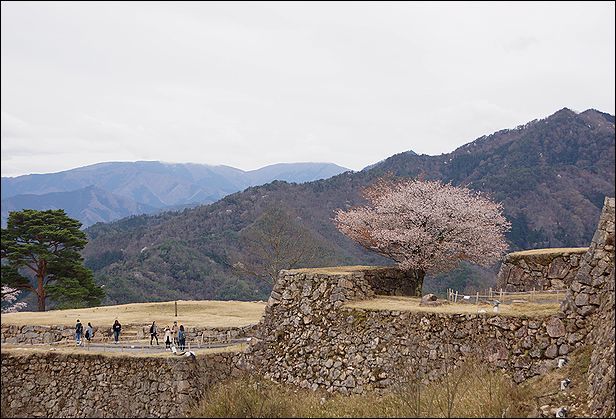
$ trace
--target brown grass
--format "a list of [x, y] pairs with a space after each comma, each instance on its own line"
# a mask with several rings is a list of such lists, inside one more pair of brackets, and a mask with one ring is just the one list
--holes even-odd
[[174, 302], [140, 303], [79, 309], [55, 310], [44, 312], [23, 312], [3, 314], [1, 318], [1, 324], [28, 325], [63, 325], [73, 327], [78, 318], [85, 324], [89, 322], [98, 327], [105, 325], [111, 326], [116, 318], [124, 325], [149, 325], [155, 320], [160, 327], [172, 324], [174, 320], [189, 327], [240, 327], [258, 323], [262, 317], [266, 302], [214, 301], [188, 301], [178, 300], [178, 317], [175, 317]]
[[535, 249], [516, 252], [513, 252], [507, 255], [513, 258], [527, 256], [538, 255], [565, 254], [583, 254], [588, 251], [588, 247], [582, 247], [580, 248], [551, 248]]
[[[387, 394], [381, 396], [372, 391], [361, 395], [346, 396], [338, 394], [333, 395], [321, 390], [315, 392], [288, 385], [282, 385], [253, 376], [247, 376], [219, 384], [210, 389], [198, 406], [193, 409], [193, 417], [328, 417], [332, 418], [345, 417], [367, 418], [372, 417], [520, 417], [521, 412], [516, 408], [515, 401], [523, 397], [509, 377], [499, 371], [490, 371], [485, 365], [471, 362], [440, 381], [425, 385], [416, 383], [410, 383], [391, 388]], [[455, 392], [452, 388], [457, 384]]]
[[360, 265], [356, 266], [339, 266], [333, 267], [311, 268], [305, 268], [289, 270], [288, 272], [297, 273], [322, 274], [331, 275], [340, 275], [351, 274], [357, 272], [369, 270], [379, 269], [384, 268], [379, 266], [363, 266]]
[[[568, 417], [588, 417], [586, 404], [587, 390], [587, 374], [590, 358], [591, 348], [585, 347], [571, 354], [569, 363], [564, 368], [556, 369], [516, 385], [508, 375], [499, 370], [493, 370], [483, 362], [470, 359], [441, 379], [426, 385], [421, 382], [411, 366], [399, 368], [399, 379], [407, 383], [392, 386], [387, 394], [381, 395], [371, 392], [360, 395], [345, 396], [338, 394], [334, 395], [321, 390], [313, 391], [292, 386], [275, 383], [256, 376], [246, 376], [221, 383], [209, 389], [205, 396], [192, 411], [192, 417], [328, 417], [332, 418], [347, 417], [367, 418], [372, 417], [458, 417], [462, 418], [485, 417], [541, 417], [538, 410], [542, 406], [547, 404], [552, 407], [567, 406], [569, 410]], [[560, 391], [560, 379], [571, 378], [570, 390]]]
[[[446, 304], [438, 306], [419, 306], [421, 299], [416, 297], [388, 296], [379, 296], [373, 299], [350, 302], [344, 305], [345, 307], [369, 310], [384, 310], [421, 312], [455, 314], [477, 314], [479, 309], [486, 310], [486, 315], [490, 316], [494, 315], [492, 306], [486, 304], [454, 303]], [[520, 303], [504, 305], [500, 305], [498, 315], [507, 316], [529, 316], [538, 317], [556, 314], [559, 310], [560, 304], [555, 302], [542, 304], [536, 303]]]
[[[592, 349], [590, 346], [585, 346], [572, 353], [567, 364], [562, 368], [558, 368], [540, 376], [533, 377], [520, 385], [520, 391], [528, 396], [523, 400], [519, 400], [519, 409], [529, 412], [536, 411], [543, 405], [548, 405], [552, 407], [565, 406], [569, 409], [568, 417], [591, 417], [587, 410], [588, 384], [587, 377]], [[572, 381], [568, 389], [560, 392], [560, 381], [568, 377]]]

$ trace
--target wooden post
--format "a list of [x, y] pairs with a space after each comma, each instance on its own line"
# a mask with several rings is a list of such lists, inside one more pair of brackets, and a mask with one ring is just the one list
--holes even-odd
[[455, 298], [454, 302], [457, 303], [458, 299], [458, 292], [457, 290], [455, 294]]
[[478, 305], [479, 296], [479, 292], [477, 292], [476, 297], [476, 305]]
[[492, 289], [490, 286], [489, 291], [489, 298], [492, 299]]
[[177, 301], [175, 301], [175, 317], [179, 316], [178, 315], [177, 305]]

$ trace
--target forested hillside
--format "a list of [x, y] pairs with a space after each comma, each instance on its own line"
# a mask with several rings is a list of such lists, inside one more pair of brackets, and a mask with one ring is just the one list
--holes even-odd
[[[579, 113], [564, 109], [547, 118], [482, 137], [448, 154], [430, 156], [404, 152], [356, 173], [347, 172], [329, 179], [302, 184], [291, 184], [278, 181], [230, 195], [215, 203], [175, 213], [133, 217], [108, 224], [98, 224], [86, 230], [91, 240], [85, 250], [86, 263], [95, 270], [96, 280], [106, 285], [109, 302], [152, 301], [181, 298], [252, 299], [267, 298], [271, 285], [265, 272], [286, 264], [290, 266], [318, 266], [348, 264], [383, 264], [389, 262], [367, 252], [340, 234], [331, 222], [335, 210], [361, 204], [360, 189], [385, 174], [441, 180], [485, 192], [504, 205], [504, 212], [513, 225], [508, 237], [512, 250], [546, 247], [566, 247], [585, 246], [589, 243], [605, 196], [614, 196], [614, 116], [591, 110]], [[488, 284], [493, 278], [489, 271], [466, 265], [456, 271], [436, 279], [427, 279], [426, 286], [437, 291], [453, 284], [460, 289]]]

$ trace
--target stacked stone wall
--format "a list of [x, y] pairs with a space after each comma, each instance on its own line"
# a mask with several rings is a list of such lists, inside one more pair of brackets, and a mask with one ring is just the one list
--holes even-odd
[[467, 315], [345, 308], [346, 301], [370, 294], [369, 285], [358, 272], [334, 275], [296, 271], [282, 271], [266, 308], [266, 314], [256, 339], [249, 349], [248, 355], [251, 363], [257, 371], [275, 380], [314, 389], [318, 388], [345, 393], [362, 393], [366, 391], [386, 388], [399, 379], [405, 369], [410, 366], [427, 380], [437, 378], [448, 368], [472, 357], [510, 371], [517, 382], [555, 367], [559, 356], [566, 356], [577, 342], [576, 337], [567, 336], [565, 323], [557, 315], [536, 319], [498, 316], [491, 313]]
[[518, 292], [536, 290], [566, 290], [575, 278], [580, 265], [580, 261], [589, 248], [573, 248], [571, 249], [538, 249], [531, 251], [515, 252], [506, 255], [497, 276], [497, 288], [509, 292]]
[[614, 263], [615, 221], [615, 198], [606, 198], [602, 213], [588, 253], [584, 256], [583, 265], [580, 269], [568, 293], [562, 308], [570, 321], [590, 318], [590, 333], [587, 339], [593, 349], [589, 371], [588, 383], [589, 407], [595, 417], [614, 417], [615, 411], [615, 335], [616, 331], [615, 320], [615, 286]]
[[236, 353], [203, 355], [195, 359], [188, 357], [157, 358], [153, 357], [128, 357], [76, 354], [40, 353], [21, 354], [1, 352], [1, 374], [2, 390], [1, 401], [2, 417], [181, 417], [188, 413], [192, 403], [200, 398], [209, 386], [228, 377], [239, 373]]
[[[45, 326], [23, 325], [1, 325], [0, 343], [13, 344], [47, 344], [54, 343], [73, 342], [75, 338], [75, 334], [74, 327], [61, 325]], [[227, 341], [234, 339], [248, 337], [252, 335], [256, 325], [250, 325], [242, 327], [216, 327], [212, 328], [200, 327], [186, 327], [188, 340], [215, 339]], [[149, 325], [124, 325], [123, 330], [122, 339], [149, 339]], [[97, 342], [102, 341], [111, 337], [110, 328], [95, 328], [93, 341]], [[164, 335], [159, 327], [159, 340], [162, 340]]]

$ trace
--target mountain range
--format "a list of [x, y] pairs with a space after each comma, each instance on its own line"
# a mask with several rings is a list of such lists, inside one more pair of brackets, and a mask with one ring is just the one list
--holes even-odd
[[181, 208], [214, 202], [229, 194], [253, 186], [277, 180], [300, 183], [329, 177], [350, 170], [331, 163], [296, 163], [276, 164], [250, 171], [245, 171], [231, 167], [194, 164], [163, 163], [158, 161], [140, 161], [136, 162], [106, 162], [55, 173], [26, 175], [15, 177], [1, 177], [1, 203], [2, 225], [6, 225], [9, 212], [28, 208], [40, 210], [64, 208], [68, 215], [81, 221], [85, 227], [98, 222], [107, 222], [128, 216]]
[[[591, 239], [605, 196], [614, 196], [615, 133], [614, 116], [591, 109], [580, 113], [565, 108], [546, 118], [481, 137], [449, 153], [433, 156], [404, 152], [390, 157], [359, 172], [345, 172], [327, 179], [298, 184], [276, 181], [228, 195], [214, 203], [180, 211], [130, 217], [107, 224], [98, 224], [86, 229], [90, 241], [84, 250], [85, 263], [94, 270], [97, 281], [106, 285], [107, 301], [113, 303], [195, 298], [202, 299], [266, 299], [272, 284], [252, 273], [264, 259], [272, 264], [279, 259], [276, 250], [283, 242], [293, 254], [306, 250], [305, 255], [292, 263], [294, 267], [326, 266], [348, 264], [387, 264], [391, 262], [365, 250], [338, 232], [332, 221], [335, 210], [362, 204], [361, 189], [383, 176], [388, 175], [426, 179], [437, 179], [477, 190], [503, 203], [505, 216], [512, 222], [512, 228], [507, 237], [511, 250], [551, 247], [587, 246]], [[456, 272], [426, 280], [426, 287], [440, 290], [454, 282], [460, 290], [492, 284], [495, 268], [484, 269], [462, 264]], [[266, 248], [270, 241], [278, 246]]]

